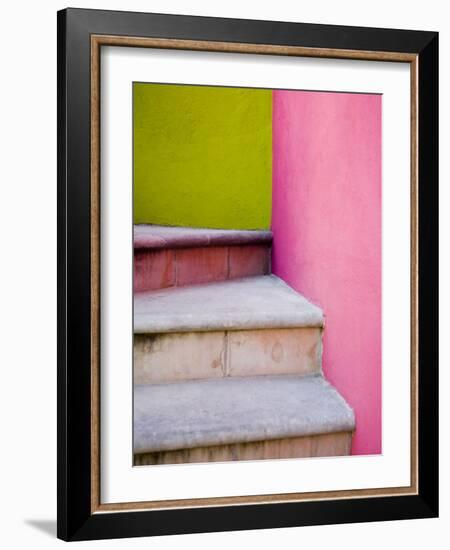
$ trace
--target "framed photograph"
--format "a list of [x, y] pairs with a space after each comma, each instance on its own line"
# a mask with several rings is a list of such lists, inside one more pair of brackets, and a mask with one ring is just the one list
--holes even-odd
[[438, 34], [431, 32], [75, 9], [58, 12], [58, 535], [64, 541], [431, 517], [438, 515]]

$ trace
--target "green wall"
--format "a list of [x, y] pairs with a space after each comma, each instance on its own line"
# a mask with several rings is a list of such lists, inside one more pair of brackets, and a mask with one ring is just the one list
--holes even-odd
[[270, 90], [133, 83], [134, 114], [134, 222], [201, 227], [246, 229], [269, 228], [271, 211], [272, 149], [272, 94]]

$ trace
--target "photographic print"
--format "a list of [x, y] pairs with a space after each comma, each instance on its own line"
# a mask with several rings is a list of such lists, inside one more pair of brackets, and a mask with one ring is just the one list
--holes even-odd
[[381, 294], [382, 94], [375, 94], [133, 82], [133, 277], [134, 299], [133, 324], [133, 462], [134, 466], [380, 454], [382, 450], [381, 399]]

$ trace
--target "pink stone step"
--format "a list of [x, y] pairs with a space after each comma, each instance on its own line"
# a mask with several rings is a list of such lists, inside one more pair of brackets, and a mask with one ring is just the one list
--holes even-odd
[[136, 225], [134, 229], [134, 292], [154, 290], [176, 286], [182, 286], [207, 283], [245, 277], [263, 275], [270, 273], [270, 256], [272, 236], [270, 231], [256, 231], [222, 230], [141, 225]]

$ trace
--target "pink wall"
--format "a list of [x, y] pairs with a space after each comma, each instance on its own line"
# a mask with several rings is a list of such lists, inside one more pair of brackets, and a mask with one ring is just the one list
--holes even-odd
[[352, 454], [373, 454], [381, 452], [381, 96], [356, 94], [285, 91], [273, 91], [273, 196], [272, 229], [274, 236], [272, 271], [305, 296], [323, 308], [326, 318], [323, 363], [324, 374], [337, 388], [356, 412], [356, 428]]

